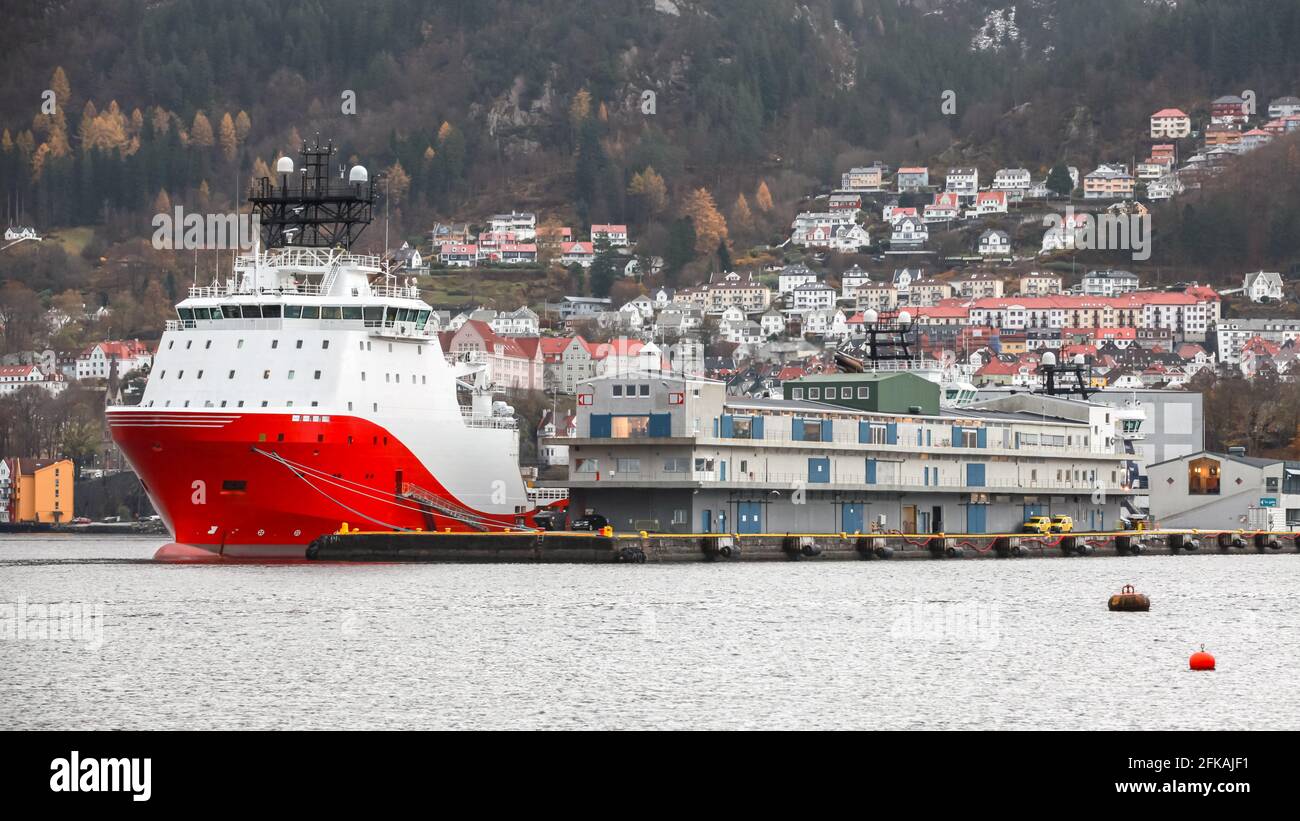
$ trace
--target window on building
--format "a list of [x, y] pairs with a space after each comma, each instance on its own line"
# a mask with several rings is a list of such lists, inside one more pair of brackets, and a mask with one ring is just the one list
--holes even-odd
[[1220, 491], [1221, 468], [1220, 461], [1206, 457], [1191, 460], [1188, 464], [1188, 494], [1193, 495], [1218, 495]]
[[611, 421], [611, 438], [628, 438], [645, 437], [649, 435], [649, 416], [612, 416]]
[[865, 399], [869, 398], [869, 387], [863, 386], [857, 387], [857, 399]]
[[579, 458], [576, 463], [576, 473], [585, 474], [596, 474], [599, 470], [599, 460], [594, 458]]
[[792, 388], [792, 399], [800, 399], [804, 398], [804, 388]]
[[821, 399], [820, 389], [815, 387], [808, 389], [808, 399]]
[[714, 459], [701, 457], [694, 460], [694, 470], [697, 472], [712, 472], [714, 469]]
[[617, 460], [617, 471], [620, 473], [640, 473], [640, 459], [634, 458], [621, 458]]
[[669, 457], [664, 459], [663, 464], [663, 471], [666, 473], [686, 473], [688, 470], [688, 460], [681, 457]]

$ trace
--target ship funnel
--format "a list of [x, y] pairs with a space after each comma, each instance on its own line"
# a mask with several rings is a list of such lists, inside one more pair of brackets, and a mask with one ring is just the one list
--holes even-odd
[[349, 173], [349, 183], [353, 184], [364, 183], [368, 182], [369, 176], [367, 169], [363, 166], [359, 164], [352, 167]]
[[283, 175], [294, 174], [294, 164], [292, 158], [285, 156], [277, 160], [276, 165], [276, 173]]

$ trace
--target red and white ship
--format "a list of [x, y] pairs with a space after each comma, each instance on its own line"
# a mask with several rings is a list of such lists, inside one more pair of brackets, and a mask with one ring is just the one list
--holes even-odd
[[[161, 560], [301, 559], [310, 540], [346, 525], [362, 529], [497, 530], [531, 527], [534, 510], [518, 469], [518, 434], [511, 411], [493, 400], [481, 362], [448, 360], [430, 323], [432, 312], [410, 280], [387, 272], [383, 259], [348, 251], [372, 215], [377, 186], [361, 165], [351, 168], [347, 182], [331, 183], [328, 165], [333, 147], [303, 148], [301, 172], [295, 175], [291, 158], [281, 158], [276, 169], [279, 185], [264, 177], [250, 195], [267, 247], [237, 258], [232, 277], [222, 284], [191, 288], [163, 336], [140, 405], [107, 410], [110, 430], [175, 539], [154, 557]], [[470, 406], [460, 405], [458, 387], [471, 394]]]

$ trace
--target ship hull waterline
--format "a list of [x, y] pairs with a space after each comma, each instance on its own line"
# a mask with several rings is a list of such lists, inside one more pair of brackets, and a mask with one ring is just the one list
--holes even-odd
[[110, 410], [109, 429], [175, 540], [156, 551], [155, 561], [186, 563], [222, 561], [305, 561], [308, 544], [317, 537], [348, 527], [377, 530], [472, 531], [481, 529], [402, 493], [413, 485], [478, 518], [490, 530], [533, 526], [533, 514], [494, 514], [481, 511], [450, 493], [427, 466], [384, 427], [358, 417], [332, 415], [327, 421], [304, 423], [287, 413], [192, 413]]

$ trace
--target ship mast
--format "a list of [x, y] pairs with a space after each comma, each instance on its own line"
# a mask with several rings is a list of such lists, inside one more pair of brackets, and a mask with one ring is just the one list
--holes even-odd
[[248, 200], [260, 220], [264, 247], [270, 249], [288, 246], [349, 249], [373, 218], [373, 209], [377, 199], [377, 180], [372, 180], [364, 166], [353, 166], [346, 182], [333, 182], [330, 172], [330, 158], [337, 152], [332, 141], [322, 146], [318, 141], [310, 147], [305, 140], [300, 149], [301, 166], [296, 174], [292, 159], [284, 156], [277, 161], [275, 172], [280, 181], [262, 176], [250, 189]]

